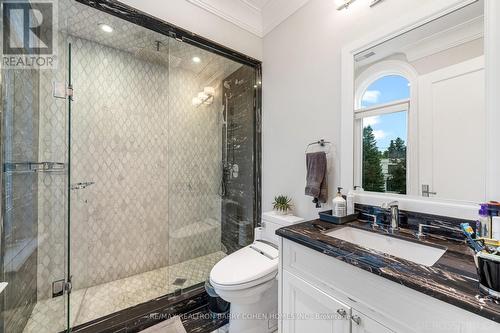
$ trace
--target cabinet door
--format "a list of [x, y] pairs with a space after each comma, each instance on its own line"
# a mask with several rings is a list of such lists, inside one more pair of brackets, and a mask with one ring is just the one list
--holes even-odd
[[283, 271], [283, 280], [282, 293], [283, 303], [282, 307], [283, 315], [282, 322], [283, 332], [290, 333], [309, 333], [313, 332], [330, 333], [349, 333], [351, 325], [350, 320], [351, 309], [347, 306], [324, 293], [308, 283], [286, 271]]
[[394, 333], [394, 332], [376, 321], [353, 309], [352, 310], [352, 314], [351, 318], [352, 324], [352, 333]]

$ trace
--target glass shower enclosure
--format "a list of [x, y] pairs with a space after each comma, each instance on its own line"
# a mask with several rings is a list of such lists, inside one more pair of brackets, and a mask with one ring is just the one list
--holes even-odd
[[259, 184], [260, 90], [259, 65], [241, 61], [230, 51], [226, 57], [222, 52], [167, 34], [149, 29], [92, 7], [96, 1], [58, 0], [58, 64], [52, 69], [1, 69], [1, 117], [2, 201], [0, 282], [5, 282], [0, 305], [2, 321], [0, 332], [61, 332], [168, 294], [179, 294], [205, 282], [213, 265], [223, 257], [252, 242], [254, 227], [259, 223]]

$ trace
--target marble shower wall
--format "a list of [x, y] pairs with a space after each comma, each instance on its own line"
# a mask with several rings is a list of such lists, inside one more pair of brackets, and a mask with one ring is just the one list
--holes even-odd
[[222, 205], [222, 243], [229, 254], [253, 242], [254, 229], [255, 185], [254, 187], [255, 173], [254, 163], [255, 125], [254, 94], [255, 72], [251, 67], [243, 66], [223, 80], [229, 83], [230, 88], [224, 87], [223, 93], [228, 95], [228, 141], [227, 160], [230, 166], [236, 164], [239, 171], [236, 178], [232, 172], [226, 172], [226, 194], [223, 198]]
[[[67, 40], [72, 42], [73, 81], [75, 93], [72, 111], [72, 144], [71, 183], [88, 182], [95, 183], [87, 188], [72, 191], [71, 210], [71, 273], [73, 277], [73, 288], [80, 289], [123, 278], [219, 251], [221, 235], [220, 199], [217, 194], [220, 181], [221, 140], [220, 133], [220, 110], [222, 106], [219, 89], [213, 105], [195, 108], [190, 101], [203, 87], [198, 75], [182, 68], [169, 68], [159, 61], [150, 62], [133, 54], [80, 38], [71, 36], [62, 40], [60, 50], [65, 50]], [[64, 277], [64, 239], [65, 231], [64, 178], [54, 175], [39, 181], [44, 188], [39, 209], [39, 229], [45, 240], [38, 257], [38, 299], [51, 297], [51, 282]], [[67, 148], [64, 142], [66, 108], [64, 100], [52, 98], [52, 81], [64, 82], [66, 66], [60, 66], [59, 70], [43, 77], [45, 90], [41, 99], [43, 110], [47, 111], [42, 119], [41, 132], [41, 154], [48, 154], [52, 160], [64, 158]]]

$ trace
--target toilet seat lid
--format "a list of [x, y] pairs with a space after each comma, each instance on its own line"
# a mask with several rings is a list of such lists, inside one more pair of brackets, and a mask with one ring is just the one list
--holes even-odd
[[241, 285], [256, 281], [263, 278], [268, 278], [273, 272], [277, 272], [279, 259], [279, 251], [271, 245], [259, 241], [255, 241], [254, 243], [231, 254], [221, 260], [214, 266], [210, 274], [210, 280], [214, 283], [221, 286], [230, 286]]

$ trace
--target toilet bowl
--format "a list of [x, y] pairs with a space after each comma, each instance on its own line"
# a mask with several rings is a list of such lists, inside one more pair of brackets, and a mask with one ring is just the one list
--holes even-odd
[[277, 229], [304, 221], [303, 219], [290, 215], [279, 215], [272, 212], [262, 214], [262, 227], [256, 229], [256, 239], [252, 244], [233, 253], [224, 258], [215, 265], [210, 274], [210, 282], [219, 296], [226, 301], [231, 303], [229, 333], [268, 333], [277, 331], [278, 291], [278, 283], [277, 278], [279, 258], [279, 252], [278, 247], [279, 237], [274, 234]]

